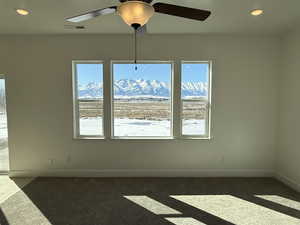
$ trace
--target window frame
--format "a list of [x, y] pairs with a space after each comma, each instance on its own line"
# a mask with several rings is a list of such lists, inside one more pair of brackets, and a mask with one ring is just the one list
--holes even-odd
[[114, 68], [113, 70], [114, 64], [134, 64], [134, 60], [111, 60], [110, 63], [110, 69], [111, 85], [110, 83], [111, 91], [110, 96], [111, 96], [110, 100], [111, 108], [111, 122], [110, 124], [111, 128], [111, 132], [110, 137], [111, 139], [122, 140], [122, 139], [129, 140], [162, 140], [167, 139], [165, 140], [175, 139], [174, 132], [174, 103], [173, 105], [174, 99], [174, 72], [175, 64], [173, 60], [139, 60], [138, 59], [137, 64], [170, 64], [171, 66], [171, 71], [170, 78], [171, 82], [170, 85], [171, 89], [170, 96], [170, 136], [115, 136], [114, 133]]
[[[212, 109], [211, 105], [212, 95], [212, 61], [210, 60], [205, 61], [199, 60], [181, 60], [180, 63], [180, 72], [179, 70], [180, 78], [180, 138], [185, 139], [197, 139], [210, 140], [211, 138], [211, 113]], [[208, 109], [206, 113], [207, 115], [205, 123], [205, 129], [206, 133], [203, 135], [184, 135], [183, 132], [183, 102], [181, 92], [182, 94], [182, 68], [183, 64], [208, 64], [209, 68], [208, 73], [208, 88], [207, 109]]]
[[80, 64], [102, 64], [103, 70], [102, 76], [103, 84], [103, 88], [104, 86], [104, 75], [105, 77], [104, 70], [104, 65], [105, 65], [103, 60], [72, 60], [72, 82], [73, 88], [72, 86], [73, 94], [73, 138], [76, 139], [105, 139], [104, 123], [105, 119], [104, 100], [104, 88], [103, 91], [103, 98], [102, 121], [102, 125], [100, 129], [102, 129], [102, 135], [81, 135], [80, 132], [80, 120], [79, 113], [80, 115], [79, 108], [78, 89], [77, 80], [78, 82], [77, 65]]

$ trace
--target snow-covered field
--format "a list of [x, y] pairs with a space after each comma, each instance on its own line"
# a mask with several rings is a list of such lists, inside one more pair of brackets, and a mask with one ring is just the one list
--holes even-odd
[[[114, 128], [115, 136], [170, 136], [170, 121], [162, 121], [130, 119], [115, 119], [114, 123]], [[101, 131], [102, 123], [102, 117], [96, 118], [80, 118], [80, 131], [81, 135], [102, 135]], [[205, 120], [183, 120], [183, 134], [188, 135], [201, 134], [205, 134]], [[5, 115], [0, 115], [0, 145], [7, 141], [7, 124]]]
[[182, 130], [184, 135], [205, 135], [205, 120], [198, 120], [193, 119], [189, 120], [184, 120], [182, 126]]
[[95, 117], [91, 118], [81, 118], [80, 121], [80, 125], [79, 123], [80, 129], [80, 135], [88, 135], [86, 136], [93, 135], [103, 135], [102, 130], [102, 118], [100, 117]]
[[[149, 120], [127, 119], [115, 119], [114, 124], [114, 132], [115, 136], [170, 136], [170, 121], [165, 120], [163, 121]], [[102, 117], [96, 118], [80, 118], [80, 131], [81, 135], [102, 135], [101, 131], [102, 123]], [[205, 134], [205, 120], [183, 120], [183, 134], [188, 135]], [[6, 118], [4, 115], [0, 115], [0, 146], [6, 142], [7, 142], [7, 127]]]
[[165, 121], [144, 120], [132, 119], [116, 119], [114, 123], [114, 135], [117, 136], [170, 136], [170, 121], [165, 120]]
[[[166, 121], [143, 120], [133, 119], [129, 119], [115, 119], [114, 124], [114, 135], [117, 136], [170, 136], [170, 125], [171, 127], [170, 121], [164, 120]], [[80, 135], [101, 135], [100, 130], [102, 126], [102, 118], [98, 117], [99, 118], [80, 118]], [[205, 120], [185, 120], [183, 123], [183, 133], [186, 135], [205, 134]]]
[[7, 120], [5, 115], [4, 114], [0, 114], [0, 143], [5, 140], [6, 142], [7, 138]]

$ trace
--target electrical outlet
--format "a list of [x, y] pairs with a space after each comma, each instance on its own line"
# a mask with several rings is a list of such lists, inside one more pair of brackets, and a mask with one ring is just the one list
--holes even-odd
[[49, 159], [48, 162], [50, 166], [53, 166], [55, 162], [55, 160], [53, 159]]
[[225, 160], [225, 156], [221, 156], [221, 161], [220, 159], [222, 165], [223, 163], [224, 165]]
[[66, 159], [66, 163], [71, 163], [71, 156], [69, 154]]

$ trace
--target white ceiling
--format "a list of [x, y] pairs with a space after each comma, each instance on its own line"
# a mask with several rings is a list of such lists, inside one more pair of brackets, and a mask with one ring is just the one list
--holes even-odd
[[[212, 15], [206, 22], [200, 22], [156, 13], [151, 19], [148, 24], [148, 33], [196, 33], [209, 34], [213, 33], [222, 34], [279, 34], [287, 31], [293, 28], [300, 20], [300, 0], [172, 0], [154, 0], [154, 2], [162, 2], [203, 9], [212, 10]], [[67, 17], [75, 15], [89, 10], [101, 8], [120, 4], [117, 0], [0, 0], [0, 34], [56, 34], [79, 33], [130, 33], [131, 29], [125, 24], [117, 14], [102, 16], [80, 24], [86, 26], [86, 30], [79, 30], [65, 29], [63, 25], [70, 24], [63, 20]], [[16, 8], [25, 8], [31, 11], [30, 16], [17, 16], [14, 10]], [[264, 15], [257, 17], [251, 16], [249, 12], [256, 8], [263, 8], [265, 11]]]

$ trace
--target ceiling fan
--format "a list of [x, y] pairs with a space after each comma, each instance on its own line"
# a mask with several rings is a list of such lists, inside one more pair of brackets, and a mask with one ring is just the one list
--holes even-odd
[[[76, 23], [85, 21], [99, 16], [104, 15], [110, 14], [116, 12], [121, 16], [125, 23], [132, 27], [135, 31], [135, 41], [136, 39], [136, 33], [146, 33], [146, 24], [151, 17], [153, 16], [154, 12], [164, 14], [196, 20], [200, 21], [204, 21], [210, 16], [211, 12], [206, 10], [191, 8], [159, 2], [151, 5], [152, 0], [118, 0], [122, 3], [118, 6], [113, 6], [105, 8], [90, 11], [76, 16], [70, 17], [66, 19], [69, 22], [74, 22]], [[136, 56], [135, 58], [135, 64], [136, 62]], [[135, 45], [136, 47], [136, 40]]]
[[70, 17], [66, 19], [69, 22], [82, 22], [99, 16], [113, 13], [117, 12], [128, 25], [132, 27], [136, 30], [139, 29], [147, 23], [149, 19], [153, 16], [154, 12], [159, 13], [191, 19], [200, 21], [204, 21], [210, 16], [211, 12], [206, 10], [191, 8], [180, 6], [164, 3], [156, 3], [151, 5], [152, 0], [118, 0], [122, 3], [118, 6], [113, 6], [105, 8], [90, 11], [76, 16]]

